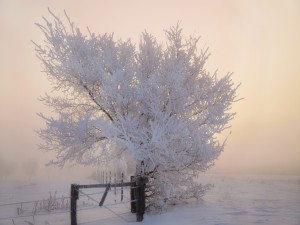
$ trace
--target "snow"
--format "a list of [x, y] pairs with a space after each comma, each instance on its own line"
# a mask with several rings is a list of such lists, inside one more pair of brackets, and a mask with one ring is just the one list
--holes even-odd
[[[207, 193], [201, 201], [191, 200], [187, 203], [169, 207], [165, 212], [155, 215], [145, 215], [144, 221], [139, 224], [147, 225], [156, 225], [160, 224], [169, 225], [180, 225], [184, 224], [193, 225], [247, 225], [253, 224], [276, 225], [300, 225], [300, 176], [228, 175], [219, 175], [207, 174], [198, 178], [201, 182], [214, 184], [214, 188]], [[23, 182], [15, 183], [11, 182], [1, 183], [0, 188], [0, 225], [6, 225], [13, 224], [11, 219], [2, 219], [7, 217], [17, 216], [17, 208], [21, 205], [16, 205], [2, 206], [6, 204], [25, 201], [35, 201], [49, 198], [49, 192], [53, 193], [57, 190], [57, 197], [68, 196], [71, 182], [65, 179], [65, 181], [33, 183]], [[108, 208], [103, 208], [92, 206], [91, 202], [85, 202], [86, 206], [81, 209], [85, 209], [78, 212], [78, 224], [88, 224], [92, 225], [101, 224], [109, 224], [113, 225], [124, 224], [137, 224], [135, 221], [135, 215], [130, 213], [130, 206], [127, 200], [129, 190], [125, 190], [125, 204], [110, 205], [118, 196], [113, 196], [113, 189], [108, 193], [108, 200], [104, 203]], [[35, 215], [35, 225], [70, 224], [69, 213], [65, 210], [57, 210], [51, 213], [44, 212], [43, 215]], [[23, 218], [14, 219], [15, 225], [24, 224], [28, 225], [33, 222], [33, 217], [21, 217]], [[78, 202], [80, 209], [82, 206], [83, 196], [81, 196]], [[92, 193], [100, 190], [84, 190], [84, 193]], [[94, 181], [86, 180], [82, 180], [81, 183], [91, 183]], [[96, 199], [100, 199], [102, 194], [93, 196]]]
[[[299, 177], [243, 176], [211, 176], [203, 179], [215, 184], [215, 188], [206, 195], [203, 202], [193, 202], [188, 205], [175, 209], [170, 213], [166, 213], [165, 220], [162, 224], [172, 224], [167, 220], [172, 218], [172, 214], [176, 215], [175, 224], [203, 224], [207, 225], [252, 224], [300, 224], [300, 182]], [[160, 219], [155, 216], [157, 223]], [[151, 224], [152, 222], [147, 223]]]

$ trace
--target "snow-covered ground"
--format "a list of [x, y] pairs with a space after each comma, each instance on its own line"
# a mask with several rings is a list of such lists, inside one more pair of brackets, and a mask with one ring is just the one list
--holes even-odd
[[[188, 204], [183, 203], [176, 206], [172, 206], [164, 213], [157, 215], [146, 215], [143, 222], [138, 224], [153, 225], [161, 224], [168, 225], [197, 225], [244, 225], [257, 224], [280, 225], [300, 225], [300, 176], [267, 176], [257, 175], [253, 176], [243, 175], [206, 175], [199, 178], [203, 183], [211, 183], [215, 185], [213, 189], [209, 191], [202, 201], [191, 200]], [[69, 197], [71, 181], [66, 181], [31, 183], [0, 183], [0, 225], [27, 225], [31, 224], [40, 225], [69, 225], [70, 221], [68, 209], [64, 209], [62, 205], [67, 205], [67, 198], [61, 199], [62, 196]], [[94, 193], [89, 200], [82, 195], [79, 199], [78, 224], [98, 225], [137, 224], [135, 221], [135, 215], [130, 213], [130, 206], [128, 202], [129, 190], [125, 189], [125, 194], [123, 204], [112, 205], [120, 202], [120, 190], [117, 190], [117, 195], [114, 195], [114, 189], [111, 190], [105, 203], [106, 207], [99, 208], [95, 202], [100, 200], [102, 195], [100, 190], [90, 189], [83, 192], [87, 194]], [[43, 209], [41, 199], [50, 199], [50, 193], [51, 191], [52, 201], [56, 192], [57, 209], [53, 210], [49, 213]], [[38, 209], [34, 217], [25, 215], [31, 215], [34, 208]], [[77, 183], [91, 183], [93, 181], [83, 180]], [[22, 204], [11, 204], [18, 202], [28, 202]], [[21, 207], [23, 212], [19, 213]], [[19, 216], [25, 217], [13, 218]]]

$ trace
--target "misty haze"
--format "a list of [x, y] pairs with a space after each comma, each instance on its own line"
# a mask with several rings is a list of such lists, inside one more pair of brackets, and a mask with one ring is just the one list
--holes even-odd
[[[300, 225], [300, 219], [300, 91], [300, 60], [300, 3], [296, 1], [246, 1], [157, 1], [100, 1], [83, 2], [76, 0], [72, 2], [1, 0], [0, 5], [0, 60], [0, 225], [39, 224], [71, 224], [71, 184], [87, 185], [130, 182], [131, 176], [147, 175], [149, 196], [146, 202], [146, 210], [142, 224], [203, 224], [207, 225], [226, 224], [245, 224]], [[136, 224], [136, 214], [131, 213], [131, 187], [110, 187], [103, 207], [99, 207], [105, 188], [79, 189], [79, 198], [77, 202], [77, 224]], [[53, 83], [55, 77], [65, 76], [62, 80], [72, 82], [83, 72], [85, 77], [79, 83], [81, 87], [67, 87], [66, 83]], [[63, 25], [60, 33], [50, 34], [60, 20]], [[148, 78], [158, 74], [167, 80]], [[58, 92], [53, 91], [54, 85], [61, 85]], [[140, 169], [140, 160], [146, 168]], [[97, 82], [95, 74], [102, 77]], [[182, 48], [175, 50], [181, 42]], [[181, 63], [176, 64], [176, 56]], [[187, 120], [195, 123], [187, 125]], [[100, 92], [102, 99], [96, 97]]]

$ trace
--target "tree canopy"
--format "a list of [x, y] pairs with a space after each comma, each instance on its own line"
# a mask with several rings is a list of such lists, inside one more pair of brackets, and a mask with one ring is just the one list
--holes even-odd
[[165, 31], [166, 45], [160, 44], [156, 38], [147, 32], [141, 34], [140, 42], [136, 45], [129, 40], [115, 40], [113, 34], [98, 35], [87, 31], [88, 35], [83, 34], [66, 15], [67, 25], [49, 10], [52, 22], [44, 18], [44, 24], [36, 24], [44, 34], [45, 41], [41, 45], [34, 43], [37, 54], [42, 63], [44, 71], [51, 82], [54, 90], [61, 94], [45, 95], [41, 100], [57, 114], [56, 118], [39, 115], [46, 121], [46, 128], [39, 131], [39, 135], [44, 139], [42, 149], [56, 152], [56, 159], [50, 163], [61, 166], [68, 162], [90, 165], [100, 165], [116, 159], [123, 159], [125, 154], [129, 154], [136, 162], [143, 161], [147, 164], [150, 179], [148, 207], [162, 208], [169, 201], [201, 196], [208, 187], [195, 182], [194, 178], [199, 172], [203, 172], [210, 168], [223, 150], [225, 144], [217, 139], [216, 135], [224, 131], [235, 114], [229, 111], [233, 102], [235, 102], [237, 86], [233, 84], [230, 73], [218, 79], [216, 72], [212, 74], [204, 68], [209, 55], [208, 49], [198, 50], [199, 37], [184, 37], [181, 27], [177, 24]]

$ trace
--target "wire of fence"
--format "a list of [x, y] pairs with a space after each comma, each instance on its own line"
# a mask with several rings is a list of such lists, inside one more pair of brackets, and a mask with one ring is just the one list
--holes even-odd
[[[21, 215], [4, 217], [0, 217], [0, 220], [8, 220], [20, 218], [25, 218], [35, 216], [53, 215], [57, 214], [70, 213], [70, 210], [64, 209], [65, 210], [56, 209], [54, 210], [42, 213], [33, 213], [25, 215]], [[103, 193], [105, 192], [99, 192], [91, 193], [87, 194], [81, 191], [80, 190], [81, 196], [85, 196], [97, 204], [94, 206], [79, 208], [78, 207], [77, 211], [84, 211], [88, 210], [95, 209], [99, 208], [99, 201], [91, 197], [90, 195], [94, 195]], [[119, 204], [125, 205], [134, 201], [124, 201], [122, 202], [116, 202], [108, 204], [103, 205], [103, 207], [110, 211], [117, 216], [117, 213], [113, 212], [113, 210], [107, 208], [116, 205], [121, 205]], [[4, 204], [0, 205], [0, 207], [3, 206], [19, 205], [26, 204], [30, 204], [42, 201], [46, 201], [44, 200], [37, 200], [35, 201], [29, 201], [19, 202]], [[57, 200], [64, 199], [68, 199], [71, 197], [66, 197], [62, 198], [56, 198]]]
[[0, 220], [8, 220], [20, 218], [26, 218], [34, 216], [39, 216], [52, 215], [59, 214], [70, 213], [70, 210], [66, 210], [66, 211], [55, 212], [41, 213], [34, 214], [28, 215], [22, 215], [14, 216], [4, 217], [0, 218]]
[[[5, 217], [1, 217], [0, 220], [8, 220], [22, 218], [26, 218], [34, 216], [39, 216], [52, 215], [59, 214], [70, 213], [70, 210], [60, 210], [62, 211], [49, 212], [43, 213], [39, 213], [24, 215], [13, 216]], [[103, 207], [107, 209], [113, 213], [114, 214], [118, 216], [116, 212], [115, 212], [109, 208], [107, 208], [116, 205], [125, 205], [133, 201], [127, 201], [125, 202], [121, 202], [109, 204], [103, 205]], [[77, 211], [85, 211], [93, 209], [99, 209], [99, 206], [97, 205], [96, 206], [92, 206], [83, 208], [78, 208]], [[98, 203], [98, 201], [94, 199], [93, 200], [97, 203]]]
[[[49, 211], [42, 209], [44, 211], [36, 211], [29, 209], [43, 202], [51, 201], [70, 200], [70, 197], [56, 197], [56, 193], [52, 196], [50, 191], [50, 198], [47, 199], [27, 201], [17, 202], [8, 203], [0, 204], [0, 212], [5, 210], [9, 211], [10, 210], [17, 210], [18, 215], [13, 215], [1, 217], [0, 218], [1, 221], [6, 220], [11, 220], [23, 218], [28, 218], [38, 216], [52, 215], [61, 214], [66, 214], [72, 212], [67, 207], [63, 208], [58, 208], [50, 209]], [[114, 190], [114, 196], [119, 196], [115, 193], [121, 191], [121, 202], [116, 202], [116, 198], [114, 203], [106, 204], [102, 205], [105, 209], [109, 211], [114, 215], [126, 222], [128, 221], [109, 207], [116, 205], [121, 205], [119, 204], [126, 205], [132, 201], [123, 201], [122, 203], [123, 197], [123, 191], [131, 189], [130, 187], [122, 186], [120, 187], [112, 187], [109, 191]], [[101, 191], [89, 193], [85, 193], [80, 191], [79, 198], [84, 196], [96, 203], [95, 207], [87, 204], [77, 208], [77, 211], [82, 211], [94, 209], [99, 208], [99, 201], [92, 197], [92, 196], [96, 195], [100, 195], [105, 193], [105, 191]], [[105, 179], [103, 172], [102, 179], [102, 183], [111, 183], [112, 179], [111, 174], [109, 178], [106, 174]], [[120, 182], [125, 184], [122, 175], [122, 179], [116, 179], [116, 174], [114, 178], [114, 183]], [[19, 208], [23, 211], [19, 215]], [[15, 206], [17, 207], [10, 207]], [[2, 209], [5, 208], [7, 209]]]
[[[45, 198], [45, 199], [34, 200], [30, 201], [26, 201], [18, 202], [8, 203], [0, 204], [0, 207], [2, 207], [14, 205], [28, 204], [33, 203], [44, 201], [45, 201], [49, 200]], [[61, 197], [55, 197], [55, 200], [57, 200], [70, 199], [69, 195], [68, 197], [63, 196]], [[102, 194], [106, 191], [100, 191], [102, 192], [96, 192], [90, 193], [87, 195], [93, 195]], [[123, 190], [128, 190], [132, 188], [129, 187], [125, 187], [127, 186], [123, 187]], [[121, 190], [120, 186], [118, 189], [117, 187], [117, 190]], [[81, 196], [86, 196], [86, 194], [82, 195], [78, 195]]]

